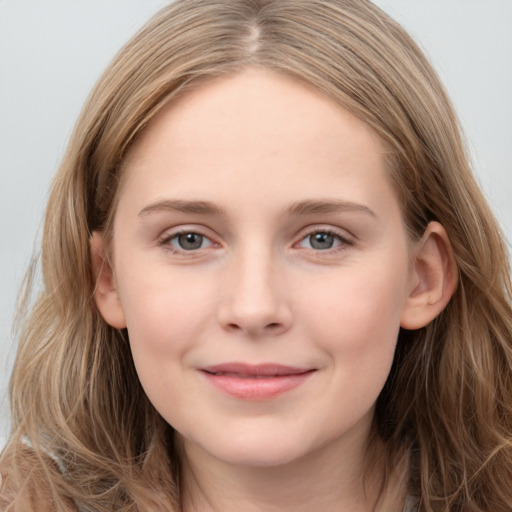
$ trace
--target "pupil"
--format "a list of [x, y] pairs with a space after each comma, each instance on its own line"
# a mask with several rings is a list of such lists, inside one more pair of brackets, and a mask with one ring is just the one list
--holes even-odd
[[180, 235], [178, 239], [180, 245], [183, 249], [188, 250], [196, 249], [201, 248], [203, 236], [196, 233], [185, 233], [187, 234]]
[[334, 240], [334, 236], [327, 233], [316, 233], [310, 236], [310, 243], [313, 248], [318, 249], [328, 249], [332, 248]]

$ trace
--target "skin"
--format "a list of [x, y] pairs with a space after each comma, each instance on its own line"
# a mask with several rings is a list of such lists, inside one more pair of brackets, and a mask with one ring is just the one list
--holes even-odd
[[[313, 89], [273, 72], [251, 69], [204, 84], [161, 112], [138, 140], [127, 158], [114, 225], [111, 266], [107, 266], [101, 233], [93, 234], [92, 247], [98, 278], [96, 302], [107, 323], [128, 330], [132, 352], [141, 383], [154, 406], [175, 430], [184, 461], [185, 510], [261, 510], [369, 511], [375, 505], [376, 493], [370, 482], [365, 496], [362, 484], [363, 463], [376, 401], [390, 371], [399, 327], [417, 328], [429, 322], [444, 307], [455, 285], [449, 243], [441, 226], [432, 222], [422, 240], [414, 244], [407, 238], [400, 207], [385, 167], [382, 141], [363, 123]], [[250, 364], [277, 363], [311, 371], [299, 386], [267, 399], [245, 399], [231, 396], [213, 386], [202, 370], [205, 366], [236, 361]], [[387, 510], [400, 510], [403, 494], [395, 489]], [[188, 232], [200, 248], [182, 247]]]

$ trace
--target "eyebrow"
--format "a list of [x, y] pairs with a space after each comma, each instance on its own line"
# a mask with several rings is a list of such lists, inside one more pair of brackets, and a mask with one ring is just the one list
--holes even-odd
[[[375, 213], [369, 208], [362, 204], [338, 200], [303, 200], [305, 201], [294, 202], [288, 206], [287, 211], [290, 216], [320, 214], [344, 212], [360, 212], [371, 215], [373, 217], [377, 217]], [[225, 216], [225, 211], [212, 202], [197, 200], [174, 200], [168, 199], [153, 203], [145, 207], [139, 212], [138, 216], [144, 216], [152, 212], [173, 211], [204, 215], [212, 215]]]
[[373, 217], [378, 217], [371, 209], [366, 206], [361, 204], [339, 200], [307, 200], [293, 203], [288, 207], [288, 213], [291, 215], [305, 215], [329, 213], [348, 212], [360, 212], [371, 215]]
[[143, 216], [151, 212], [172, 211], [176, 211], [184, 213], [189, 213], [205, 215], [207, 214], [224, 215], [224, 211], [213, 203], [207, 201], [181, 200], [163, 200], [151, 204], [143, 208], [138, 215]]

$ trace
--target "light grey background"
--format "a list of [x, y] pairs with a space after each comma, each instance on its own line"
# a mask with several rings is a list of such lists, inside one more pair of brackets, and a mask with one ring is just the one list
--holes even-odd
[[[5, 394], [15, 349], [11, 327], [17, 291], [37, 243], [48, 187], [64, 151], [75, 120], [90, 89], [117, 50], [167, 0], [0, 0], [0, 447], [8, 429], [8, 408]], [[462, 120], [479, 179], [510, 241], [512, 233], [512, 0], [377, 0], [376, 2], [406, 27], [430, 56], [446, 85]]]

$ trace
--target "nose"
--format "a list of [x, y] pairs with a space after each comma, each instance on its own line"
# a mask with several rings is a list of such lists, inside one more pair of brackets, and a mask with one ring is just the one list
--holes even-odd
[[229, 331], [242, 333], [252, 338], [275, 336], [288, 330], [292, 322], [292, 314], [290, 300], [290, 291], [286, 285], [286, 278], [283, 267], [276, 262], [269, 251], [254, 248], [241, 255], [234, 256], [229, 265], [229, 270], [222, 285], [221, 300], [219, 304], [218, 317], [219, 322], [223, 328]]

